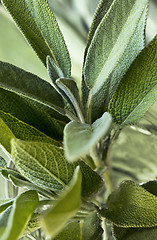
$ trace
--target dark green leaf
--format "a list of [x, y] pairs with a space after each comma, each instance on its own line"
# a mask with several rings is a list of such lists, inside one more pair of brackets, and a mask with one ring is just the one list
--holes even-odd
[[81, 202], [81, 188], [82, 176], [79, 167], [77, 167], [74, 173], [74, 175], [70, 183], [70, 185], [65, 191], [57, 202], [51, 210], [43, 217], [42, 221], [47, 233], [51, 238], [57, 235], [64, 227], [68, 220], [72, 218], [78, 210], [80, 206]]
[[96, 120], [92, 125], [87, 124], [83, 124], [78, 122], [73, 121], [66, 125], [65, 129], [64, 130], [64, 144], [65, 152], [66, 156], [69, 161], [74, 161], [79, 159], [79, 158], [84, 156], [89, 153], [89, 150], [97, 144], [100, 139], [106, 136], [109, 132], [111, 127], [112, 121], [111, 115], [110, 114], [106, 112], [101, 118]]
[[34, 1], [19, 0], [18, 2], [14, 0], [3, 0], [3, 3], [10, 13], [20, 29], [21, 29], [23, 33], [43, 63], [46, 65], [46, 56], [48, 55], [52, 57], [56, 63], [61, 68], [64, 73], [65, 77], [70, 77], [71, 65], [69, 55], [63, 37], [53, 13], [52, 13], [46, 0], [39, 0], [41, 1], [33, 0]]
[[142, 184], [140, 185], [149, 192], [156, 196], [157, 196], [157, 181], [155, 180], [150, 181]]
[[17, 239], [20, 237], [32, 215], [35, 209], [38, 205], [38, 201], [39, 201], [37, 193], [34, 191], [30, 190], [30, 191], [25, 192], [18, 196], [14, 202], [13, 206], [10, 213], [7, 224], [7, 226], [4, 231], [2, 237], [1, 235], [1, 240], [8, 240]]
[[103, 210], [102, 211], [102, 215], [116, 225], [116, 226], [128, 228], [131, 227], [152, 227], [157, 226], [157, 197], [147, 191], [142, 187], [135, 183], [131, 181], [126, 181], [121, 184], [119, 188], [114, 191], [109, 197], [107, 201], [107, 208]]
[[156, 73], [157, 65], [157, 35], [146, 48], [140, 53], [131, 66], [125, 75], [120, 82], [113, 96], [109, 106], [109, 112], [112, 114], [114, 121], [122, 126], [134, 123], [138, 121], [147, 110], [157, 99], [157, 77]]
[[0, 168], [3, 167], [3, 168], [7, 167], [7, 163], [3, 157], [1, 155], [0, 157]]

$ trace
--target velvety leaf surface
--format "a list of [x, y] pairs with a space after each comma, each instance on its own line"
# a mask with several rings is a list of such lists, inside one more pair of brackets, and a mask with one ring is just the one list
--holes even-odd
[[16, 139], [12, 139], [12, 158], [17, 168], [25, 177], [38, 186], [51, 189], [56, 191], [61, 190], [68, 184], [72, 177], [75, 169], [79, 164], [82, 174], [82, 195], [87, 198], [96, 193], [102, 185], [102, 181], [101, 177], [83, 162], [79, 161], [74, 164], [71, 164], [67, 162], [64, 156], [64, 153], [62, 148], [49, 143], [40, 142], [36, 142], [22, 141]]
[[123, 125], [131, 124], [137, 122], [137, 121], [157, 99], [157, 78], [156, 74], [157, 64], [157, 35], [146, 48], [140, 53], [131, 66], [125, 75], [120, 82], [114, 94], [109, 106], [109, 112], [113, 115], [114, 121], [122, 126]]
[[38, 205], [38, 201], [39, 201], [37, 193], [35, 191], [29, 190], [31, 191], [27, 191], [18, 196], [14, 202], [14, 203], [9, 216], [7, 226], [2, 236], [1, 237], [2, 240], [7, 240], [18, 239], [22, 233], [25, 227], [30, 219], [33, 212]]
[[52, 12], [49, 7], [48, 3], [44, 0], [38, 1], [34, 0], [30, 1], [22, 0], [18, 1], [12, 0], [4, 0], [3, 3], [8, 10], [19, 27], [43, 63], [46, 64], [46, 55], [52, 56], [52, 57], [56, 63], [60, 66], [64, 73], [66, 77], [70, 77], [71, 65], [69, 55], [61, 32], [59, 28], [56, 20]]
[[98, 240], [102, 240], [102, 235], [103, 231], [101, 227], [101, 220], [98, 218], [96, 213], [93, 213], [83, 220], [79, 221], [72, 221], [68, 223], [65, 227], [62, 232], [60, 232], [54, 240], [74, 240], [72, 239], [79, 240]]
[[102, 215], [112, 222], [114, 224], [117, 226], [122, 227], [152, 227], [157, 226], [157, 197], [147, 191], [143, 188], [137, 184], [131, 181], [126, 181], [121, 184], [119, 188], [114, 191], [109, 197], [107, 201], [107, 208], [103, 210], [102, 211]]
[[87, 124], [83, 124], [78, 122], [73, 121], [66, 125], [65, 129], [64, 130], [64, 145], [66, 158], [70, 161], [74, 161], [87, 154], [92, 147], [96, 145], [101, 138], [106, 136], [109, 132], [112, 123], [112, 119], [110, 114], [106, 112], [101, 118], [96, 120], [92, 125]]
[[55, 206], [46, 214], [42, 220], [44, 226], [48, 235], [52, 237], [51, 238], [55, 236], [60, 231], [64, 228], [64, 226], [69, 219], [73, 217], [78, 210], [80, 206], [81, 202], [81, 188], [82, 176], [79, 167], [77, 167], [74, 173], [74, 175], [70, 183], [70, 185], [65, 191], [57, 202]]

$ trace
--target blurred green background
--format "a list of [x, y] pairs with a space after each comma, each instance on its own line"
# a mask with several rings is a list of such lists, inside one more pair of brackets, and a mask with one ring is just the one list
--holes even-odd
[[[113, 147], [112, 155], [112, 165], [114, 170], [112, 175], [115, 186], [125, 179], [132, 179], [138, 182], [146, 181], [150, 179], [155, 179], [157, 176], [157, 104], [155, 103], [142, 119], [138, 125], [125, 128], [121, 133], [117, 141]], [[80, 86], [81, 82], [82, 66], [84, 52], [87, 36], [95, 9], [99, 1], [95, 0], [49, 0], [49, 3], [56, 16], [68, 47], [72, 60], [72, 75]], [[0, 60], [8, 62], [33, 73], [48, 81], [49, 79], [45, 68], [25, 40], [23, 36], [16, 27], [10, 16], [1, 5], [0, 8]], [[146, 33], [146, 44], [148, 44], [157, 32], [157, 0], [152, 0], [150, 1]], [[4, 197], [4, 181], [0, 176], [0, 197]], [[0, 155], [7, 159], [9, 159], [1, 148]]]

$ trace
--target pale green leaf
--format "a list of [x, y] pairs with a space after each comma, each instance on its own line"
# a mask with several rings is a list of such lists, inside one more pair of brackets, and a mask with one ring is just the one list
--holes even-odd
[[9, 215], [10, 215], [12, 208], [12, 206], [11, 206], [7, 208], [4, 212], [0, 214], [0, 238], [2, 236], [8, 224]]
[[56, 236], [57, 233], [62, 230], [69, 219], [73, 217], [78, 210], [80, 206], [81, 202], [81, 188], [82, 176], [79, 167], [77, 167], [74, 173], [74, 175], [70, 183], [70, 185], [62, 195], [53, 208], [43, 217], [42, 221], [48, 235], [52, 237]]
[[110, 195], [107, 201], [107, 208], [103, 209], [102, 211], [102, 215], [109, 220], [114, 224], [117, 226], [126, 228], [133, 227], [152, 227], [157, 226], [157, 197], [147, 191], [142, 187], [135, 183], [131, 181], [125, 181]]
[[[118, 62], [124, 58], [123, 54], [128, 48], [133, 37], [139, 22], [143, 14], [146, 10], [146, 8], [148, 1], [146, 0], [132, 0], [128, 2], [124, 2], [123, 0], [115, 0], [109, 9], [108, 13], [105, 15], [98, 28], [92, 42], [87, 54], [87, 58], [85, 63], [84, 74], [86, 83], [89, 88], [92, 89], [92, 93], [94, 94], [101, 88], [104, 83], [115, 68]], [[145, 17], [144, 19], [144, 25], [145, 23]], [[140, 41], [140, 46], [141, 44], [141, 38]]]
[[62, 108], [64, 108], [64, 104], [62, 99], [60, 96], [51, 85], [47, 82], [40, 78], [35, 75], [25, 71], [15, 66], [8, 63], [2, 62], [0, 60], [0, 86], [5, 89], [12, 91], [18, 94], [32, 99], [33, 100], [55, 109], [62, 109], [59, 111], [63, 111]]
[[92, 24], [89, 31], [87, 42], [86, 51], [85, 49], [85, 54], [84, 58], [86, 59], [87, 52], [93, 38], [96, 30], [99, 25], [106, 14], [111, 6], [111, 5], [114, 0], [101, 0], [99, 3], [99, 4], [95, 12]]
[[1, 213], [6, 210], [9, 206], [13, 204], [13, 199], [0, 199], [0, 213]]
[[119, 84], [111, 100], [109, 107], [109, 112], [112, 114], [114, 121], [122, 126], [134, 123], [138, 121], [139, 119], [157, 99], [157, 76], [156, 72], [157, 66], [157, 35], [151, 42], [138, 56], [134, 61], [131, 66], [122, 79]]
[[27, 191], [18, 196], [14, 202], [14, 203], [9, 216], [7, 226], [2, 236], [1, 235], [1, 240], [15, 240], [19, 238], [24, 230], [34, 211], [38, 205], [38, 201], [39, 201], [36, 191], [30, 190], [31, 191]]
[[102, 186], [102, 181], [101, 177], [82, 161], [79, 161], [74, 164], [71, 164], [67, 162], [64, 156], [64, 152], [62, 148], [49, 143], [39, 142], [21, 141], [13, 138], [12, 143], [12, 158], [17, 168], [21, 173], [24, 176], [30, 181], [37, 185], [37, 186], [56, 191], [64, 189], [71, 179], [73, 175], [75, 168], [79, 165], [81, 170], [82, 176], [82, 195], [87, 198], [95, 194]]
[[31, 0], [33, 1], [20, 0], [17, 2], [14, 0], [3, 0], [3, 3], [10, 13], [20, 29], [21, 29], [23, 33], [43, 63], [46, 65], [46, 56], [48, 55], [52, 57], [56, 63], [61, 68], [64, 73], [65, 77], [70, 77], [71, 68], [71, 64], [69, 54], [65, 44], [64, 39], [60, 30], [57, 22], [46, 0], [39, 0], [41, 1]]
[[15, 137], [23, 140], [38, 141], [46, 142], [51, 143], [58, 146], [62, 145], [58, 142], [49, 137], [35, 128], [19, 120], [8, 113], [4, 113], [3, 111], [0, 111], [0, 144], [9, 152], [11, 151], [10, 140]]
[[60, 233], [56, 236], [54, 240], [76, 240], [102, 240], [102, 235], [103, 231], [101, 227], [101, 221], [98, 217], [96, 213], [92, 213], [83, 220], [79, 221], [70, 221]]
[[41, 216], [37, 214], [33, 214], [27, 225], [24, 230], [22, 234], [22, 236], [24, 236], [31, 233], [35, 231], [41, 227], [41, 222], [40, 218]]
[[111, 127], [112, 121], [111, 115], [110, 114], [106, 112], [101, 118], [96, 120], [92, 125], [87, 124], [83, 124], [78, 122], [73, 121], [66, 125], [65, 129], [64, 130], [64, 141], [65, 153], [66, 157], [69, 161], [73, 161], [77, 160], [87, 154], [88, 154], [90, 149], [97, 144], [100, 139], [106, 136], [109, 132]]

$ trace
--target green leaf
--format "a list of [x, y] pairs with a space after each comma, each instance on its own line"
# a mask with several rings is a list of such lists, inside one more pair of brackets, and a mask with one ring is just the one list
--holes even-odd
[[32, 215], [35, 209], [38, 205], [38, 201], [39, 201], [36, 191], [34, 191], [30, 190], [30, 191], [25, 192], [18, 196], [14, 202], [13, 206], [10, 213], [8, 220], [8, 223], [2, 236], [1, 235], [1, 240], [8, 240], [17, 239], [20, 237]]
[[12, 159], [15, 165], [20, 172], [24, 176], [32, 182], [39, 186], [53, 190], [61, 190], [68, 184], [72, 177], [74, 169], [74, 166], [67, 163], [64, 157], [63, 153], [63, 149], [52, 144], [39, 142], [23, 141], [16, 139], [12, 139]]
[[143, 48], [145, 44], [144, 38], [144, 34], [145, 24], [147, 12], [147, 6], [148, 0], [132, 0], [128, 2], [121, 0], [115, 0], [102, 20], [96, 30], [95, 34], [88, 50], [84, 68], [84, 78], [86, 87], [89, 88], [90, 92], [91, 99], [87, 108], [92, 104], [92, 121], [98, 118], [103, 114], [104, 110], [107, 111], [107, 107], [112, 96], [116, 88], [118, 83], [135, 58]]
[[0, 199], [0, 213], [1, 213], [7, 209], [7, 208], [13, 204], [13, 199]]
[[12, 208], [12, 206], [11, 206], [7, 208], [4, 212], [0, 214], [0, 238], [2, 236], [5, 231], [6, 228], [8, 224], [9, 215], [10, 215]]
[[[92, 91], [93, 95], [102, 87], [104, 83], [120, 61], [124, 58], [124, 54], [127, 48], [128, 49], [131, 41], [134, 36], [137, 27], [146, 9], [148, 1], [146, 0], [132, 0], [128, 3], [121, 0], [115, 0], [109, 9], [108, 13], [104, 17], [98, 27], [91, 44], [87, 54], [87, 58], [85, 64], [84, 72], [85, 80], [87, 85]], [[137, 56], [136, 50], [130, 50], [133, 55]], [[141, 40], [140, 38], [138, 43], [141, 47]], [[145, 17], [142, 22], [145, 24]], [[135, 54], [131, 51], [135, 51]], [[125, 58], [124, 63], [125, 63], [126, 59]], [[142, 40], [143, 43], [143, 37]]]
[[114, 191], [109, 197], [107, 201], [107, 208], [102, 210], [102, 215], [109, 220], [114, 224], [117, 226], [126, 228], [129, 227], [152, 227], [157, 226], [157, 197], [147, 191], [142, 187], [135, 183], [131, 181], [126, 181], [121, 184], [119, 188]]
[[86, 59], [87, 52], [89, 47], [91, 43], [97, 28], [98, 28], [99, 25], [106, 14], [111, 6], [111, 5], [114, 0], [101, 0], [95, 12], [92, 24], [89, 31], [87, 42], [85, 53], [84, 59]]
[[100, 139], [106, 136], [109, 132], [111, 127], [112, 121], [111, 115], [110, 114], [106, 112], [101, 118], [96, 120], [92, 125], [87, 124], [83, 124], [78, 122], [73, 121], [66, 125], [65, 129], [64, 130], [64, 145], [66, 158], [70, 161], [74, 161], [77, 160], [87, 154], [88, 154], [90, 149], [97, 144]]
[[101, 220], [98, 218], [96, 213], [91, 213], [85, 220], [77, 221], [70, 221], [60, 233], [56, 236], [54, 240], [76, 240], [93, 240], [91, 239], [98, 240], [102, 240], [102, 235], [103, 231], [101, 227]]
[[74, 164], [68, 163], [65, 158], [63, 149], [58, 146], [54, 146], [53, 144], [41, 142], [37, 142], [21, 141], [17, 139], [12, 139], [12, 159], [17, 168], [21, 173], [24, 176], [36, 185], [40, 187], [43, 187], [47, 189], [58, 191], [64, 189], [67, 184], [68, 184], [72, 178], [75, 169], [79, 164], [82, 174], [82, 196], [86, 198], [90, 197], [96, 193], [102, 186], [102, 181], [101, 177], [82, 161], [79, 161]]
[[66, 77], [70, 77], [71, 68], [71, 64], [69, 54], [64, 41], [63, 37], [56, 20], [46, 0], [37, 1], [37, 0], [28, 1], [24, 0], [20, 0], [17, 2], [14, 0], [3, 0], [3, 3], [8, 10], [19, 27], [27, 39], [30, 44], [37, 54], [43, 63], [46, 65], [46, 56], [48, 55], [52, 57], [56, 63], [62, 70], [65, 76]]
[[157, 77], [156, 73], [157, 65], [157, 35], [146, 48], [140, 53], [131, 66], [125, 75], [120, 82], [111, 100], [109, 107], [109, 112], [112, 114], [114, 121], [122, 126], [129, 124], [135, 123], [147, 110], [157, 99]]
[[19, 68], [8, 63], [2, 62], [0, 60], [0, 86], [5, 89], [12, 91], [18, 94], [32, 99], [33, 100], [43, 104], [57, 110], [58, 108], [60, 111], [64, 111], [59, 109], [64, 109], [64, 103], [61, 97], [49, 83], [43, 80], [35, 75], [25, 71]]
[[11, 151], [11, 147], [10, 142], [11, 139], [16, 137], [23, 140], [38, 141], [40, 141], [54, 144], [55, 145], [59, 146], [62, 145], [58, 142], [49, 137], [35, 128], [21, 121], [9, 114], [2, 111], [0, 111], [0, 142], [5, 149], [9, 152]]
[[40, 218], [41, 216], [37, 214], [33, 214], [26, 227], [25, 228], [23, 234], [22, 232], [22, 236], [24, 236], [31, 233], [35, 231], [41, 227], [41, 222]]
[[73, 217], [78, 210], [80, 206], [81, 202], [81, 188], [82, 176], [79, 167], [77, 167], [71, 182], [70, 185], [57, 202], [55, 206], [43, 217], [42, 221], [47, 233], [50, 237], [54, 237], [58, 232], [62, 230], [69, 219]]

